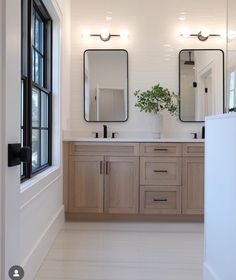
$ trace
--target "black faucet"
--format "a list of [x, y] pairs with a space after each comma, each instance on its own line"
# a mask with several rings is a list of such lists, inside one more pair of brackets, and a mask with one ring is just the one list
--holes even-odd
[[203, 126], [202, 129], [202, 139], [205, 139], [205, 126]]
[[107, 138], [107, 125], [103, 125], [103, 138]]

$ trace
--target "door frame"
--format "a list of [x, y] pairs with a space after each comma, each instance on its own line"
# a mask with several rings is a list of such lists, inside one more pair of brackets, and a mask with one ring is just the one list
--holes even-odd
[[[2, 83], [3, 73], [2, 52], [3, 38], [3, 20], [2, 20], [0, 22], [0, 93], [0, 143], [0, 214], [0, 264], [0, 278], [3, 279], [3, 268], [4, 264], [3, 243], [3, 234], [2, 234], [4, 230], [3, 219], [4, 208], [3, 207], [3, 196], [2, 167], [3, 167], [2, 162], [2, 137], [3, 137], [2, 133], [3, 129], [2, 116], [3, 109], [2, 98], [3, 87]], [[2, 1], [0, 1], [0, 16], [1, 20], [3, 17], [3, 8]]]
[[17, 0], [2, 0], [2, 15], [1, 19], [2, 29], [2, 67], [1, 71], [2, 77], [2, 98], [1, 102], [2, 106], [1, 139], [1, 146], [2, 158], [1, 167], [2, 203], [3, 210], [2, 217], [3, 223], [2, 236], [2, 255], [3, 253], [2, 279], [8, 279], [8, 272], [10, 267], [14, 265], [20, 265], [20, 244], [19, 240], [20, 222], [20, 166], [8, 167], [8, 143], [20, 143], [20, 106], [21, 70], [21, 1]]

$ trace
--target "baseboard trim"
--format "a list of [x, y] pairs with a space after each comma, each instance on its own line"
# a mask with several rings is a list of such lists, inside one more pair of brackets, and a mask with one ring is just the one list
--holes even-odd
[[220, 279], [209, 265], [208, 265], [205, 261], [203, 265], [204, 269], [204, 280], [220, 280]]
[[123, 221], [131, 221], [135, 222], [140, 221], [145, 222], [181, 222], [179, 223], [186, 222], [198, 222], [202, 223], [204, 220], [204, 216], [202, 215], [170, 215], [142, 214], [106, 214], [102, 213], [98, 214], [94, 213], [88, 214], [84, 213], [70, 213], [66, 212], [66, 220], [69, 221]]
[[27, 280], [31, 280], [35, 278], [36, 274], [54, 241], [57, 235], [61, 229], [64, 223], [65, 217], [64, 210], [64, 206], [62, 206], [58, 211], [47, 227], [44, 231], [41, 236], [35, 244], [28, 256], [25, 259], [22, 264], [22, 268], [23, 267], [25, 271], [25, 275], [24, 279]]

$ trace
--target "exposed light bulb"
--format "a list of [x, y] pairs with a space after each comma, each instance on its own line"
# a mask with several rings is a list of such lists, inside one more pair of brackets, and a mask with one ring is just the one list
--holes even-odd
[[128, 30], [125, 29], [120, 32], [120, 37], [123, 39], [127, 39], [129, 37], [129, 33]]
[[203, 37], [208, 37], [210, 34], [208, 29], [204, 28], [200, 31], [200, 32]]
[[186, 17], [184, 16], [180, 16], [178, 19], [181, 21], [185, 21], [186, 19]]
[[100, 36], [101, 40], [106, 41], [108, 41], [110, 38], [110, 33], [108, 29], [103, 29], [100, 34]]
[[89, 38], [91, 34], [89, 30], [83, 30], [81, 33], [82, 38], [84, 39], [88, 39]]
[[191, 31], [188, 29], [187, 29], [183, 30], [183, 31], [180, 35], [185, 38], [187, 38], [191, 35]]

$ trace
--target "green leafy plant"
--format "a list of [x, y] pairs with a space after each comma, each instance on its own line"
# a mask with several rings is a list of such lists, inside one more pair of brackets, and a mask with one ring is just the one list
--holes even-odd
[[178, 109], [178, 103], [179, 99], [177, 95], [173, 92], [171, 92], [166, 88], [161, 87], [159, 83], [158, 85], [155, 85], [149, 90], [142, 92], [139, 90], [134, 93], [134, 94], [137, 98], [137, 102], [134, 107], [139, 107], [141, 112], [143, 112], [142, 111], [151, 113], [152, 112], [156, 114], [161, 111], [166, 110], [173, 116], [177, 115]]

